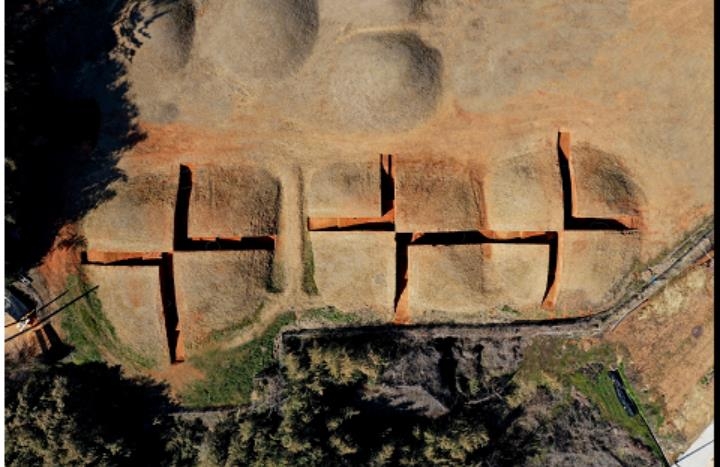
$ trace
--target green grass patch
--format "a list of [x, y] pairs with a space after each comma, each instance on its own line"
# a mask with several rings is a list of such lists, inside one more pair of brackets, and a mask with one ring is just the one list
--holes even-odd
[[[73, 362], [80, 364], [88, 362], [105, 361], [104, 355], [107, 354], [113, 357], [121, 364], [137, 369], [147, 369], [154, 368], [158, 363], [153, 359], [139, 354], [120, 342], [116, 335], [115, 329], [102, 311], [102, 304], [93, 291], [67, 307], [62, 313], [61, 327], [66, 334], [68, 343], [75, 347], [71, 356]], [[76, 275], [70, 275], [67, 281], [67, 289], [78, 295], [92, 288]]]
[[[585, 352], [571, 341], [555, 338], [538, 338], [526, 349], [525, 356], [515, 377], [517, 382], [530, 382], [556, 391], [558, 383], [564, 392], [573, 387], [587, 397], [599, 410], [604, 419], [624, 429], [651, 449], [660, 460], [664, 458], [661, 450], [654, 440], [648, 428], [640, 415], [631, 416], [625, 411], [616, 394], [613, 381], [607, 371], [617, 364], [617, 351], [608, 344], [595, 345]], [[624, 366], [620, 364], [618, 369], [629, 397], [633, 400], [641, 412], [656, 417], [662, 413], [659, 406], [644, 404], [633, 391], [624, 373]]]
[[266, 290], [271, 293], [280, 293], [284, 290], [285, 284], [284, 270], [281, 263], [277, 260], [273, 259], [271, 268], [271, 272], [267, 280], [266, 286]]
[[257, 338], [245, 344], [232, 349], [216, 349], [210, 350], [203, 354], [190, 358], [190, 362], [196, 367], [205, 370], [205, 378], [191, 384], [181, 395], [182, 400], [184, 405], [190, 407], [212, 407], [244, 404], [249, 402], [255, 376], [274, 361], [273, 350], [274, 338], [284, 326], [294, 323], [295, 319], [293, 312], [288, 312], [281, 315]]
[[700, 384], [704, 386], [708, 386], [713, 380], [714, 376], [714, 366], [710, 368], [708, 372], [707, 372], [702, 376], [700, 380]]
[[343, 325], [348, 324], [356, 324], [360, 322], [360, 318], [353, 314], [343, 312], [332, 306], [313, 309], [307, 311], [302, 314], [302, 320], [318, 321], [326, 323]]
[[501, 311], [507, 313], [514, 315], [519, 315], [520, 313], [519, 311], [513, 308], [508, 305], [504, 305], [501, 307]]
[[302, 286], [304, 291], [309, 295], [317, 295], [319, 291], [315, 282], [314, 275], [315, 271], [314, 262], [314, 258], [311, 241], [307, 232], [303, 241], [303, 271]]
[[225, 341], [233, 337], [236, 333], [249, 326], [253, 323], [258, 321], [265, 304], [264, 302], [260, 304], [251, 317], [246, 318], [223, 329], [211, 331], [207, 337], [207, 341], [216, 343]]
[[[576, 372], [569, 375], [569, 379], [573, 386], [593, 401], [600, 410], [604, 419], [613, 422], [626, 430], [635, 438], [640, 440], [646, 445], [651, 448], [657, 457], [662, 457], [662, 453], [656, 443], [640, 415], [630, 416], [618, 400], [613, 381], [608, 374], [608, 367], [599, 367], [599, 371], [587, 374]], [[626, 385], [625, 389], [629, 396], [642, 411], [640, 402], [632, 393], [632, 389]]]

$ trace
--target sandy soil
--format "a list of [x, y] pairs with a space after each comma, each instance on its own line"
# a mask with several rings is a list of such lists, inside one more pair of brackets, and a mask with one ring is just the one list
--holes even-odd
[[478, 229], [481, 224], [481, 217], [483, 210], [482, 194], [479, 180], [474, 170], [460, 163], [432, 158], [410, 158], [396, 157], [396, 229], [400, 232], [466, 231]]
[[623, 293], [623, 287], [628, 283], [628, 276], [631, 271], [638, 273], [637, 267], [640, 253], [640, 235], [635, 232], [597, 231], [567, 231], [561, 234], [560, 259], [562, 263], [562, 271], [558, 280], [558, 296], [556, 308], [564, 315], [595, 311], [599, 311]]
[[362, 160], [359, 156], [357, 162], [337, 162], [309, 171], [307, 196], [308, 213], [309, 217], [379, 217], [381, 213], [381, 194], [379, 160], [378, 156], [369, 155]]
[[487, 174], [482, 181], [482, 186], [484, 205], [484, 228], [496, 231], [559, 231], [563, 229], [563, 196], [557, 152], [549, 146], [546, 150], [520, 155], [495, 164], [488, 164]]
[[546, 290], [549, 252], [547, 245], [481, 244], [477, 245], [427, 246], [409, 246], [409, 302], [412, 320], [416, 322], [461, 321], [475, 321], [490, 320], [492, 309], [506, 305], [520, 312], [516, 319], [524, 318], [522, 310], [539, 308]]
[[310, 238], [314, 258], [315, 272], [315, 280], [320, 295], [324, 301], [343, 310], [356, 312], [367, 317], [368, 321], [391, 321], [393, 314], [393, 305], [395, 293], [395, 247], [394, 234], [389, 232], [310, 232]]

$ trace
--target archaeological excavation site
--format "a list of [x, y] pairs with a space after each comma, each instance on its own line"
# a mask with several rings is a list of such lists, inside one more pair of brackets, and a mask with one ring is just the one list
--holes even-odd
[[707, 0], [533, 1], [415, 0], [82, 0], [10, 1], [6, 4], [5, 460], [8, 465], [290, 465], [669, 466], [712, 456], [714, 365], [713, 4]]

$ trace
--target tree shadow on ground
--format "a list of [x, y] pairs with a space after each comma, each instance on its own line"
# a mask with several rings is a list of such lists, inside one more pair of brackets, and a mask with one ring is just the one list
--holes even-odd
[[[60, 2], [28, 2], [21, 0], [9, 0], [5, 3], [6, 65], [6, 158], [5, 162], [6, 184], [6, 275], [11, 277], [38, 264], [51, 247], [60, 227], [79, 219], [91, 209], [114, 195], [107, 185], [125, 177], [117, 165], [119, 154], [145, 138], [136, 123], [137, 109], [129, 99], [125, 65], [142, 43], [136, 38], [148, 24], [140, 13], [138, 4], [125, 1], [101, 2], [90, 0], [71, 0]], [[167, 0], [155, 0], [146, 3], [165, 3]]]

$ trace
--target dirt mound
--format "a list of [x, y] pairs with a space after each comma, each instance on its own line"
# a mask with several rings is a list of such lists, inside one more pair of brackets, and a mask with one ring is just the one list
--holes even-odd
[[198, 35], [203, 37], [201, 46], [204, 54], [244, 79], [279, 78], [291, 73], [299, 67], [312, 50], [318, 31], [318, 14], [315, 0], [218, 0], [207, 2], [207, 9], [198, 23]]
[[181, 0], [173, 3], [159, 6], [147, 7], [145, 12], [146, 22], [138, 32], [142, 43], [133, 59], [133, 66], [144, 68], [146, 72], [176, 71], [184, 66], [188, 60], [192, 49], [195, 29], [195, 8], [191, 0]]
[[101, 204], [87, 215], [82, 221], [81, 234], [86, 237], [88, 250], [115, 252], [154, 252], [171, 251], [173, 243], [174, 210], [177, 193], [178, 180], [176, 171], [164, 170], [157, 173], [136, 175], [110, 185], [109, 189], [116, 194], [113, 198]]
[[184, 337], [184, 344], [189, 358], [207, 338], [213, 339], [212, 332], [218, 333], [228, 328], [237, 328], [251, 323], [260, 309], [267, 294], [267, 287], [270, 276], [272, 257], [271, 253], [266, 251], [207, 251], [205, 252], [176, 252], [173, 259], [174, 265], [177, 307], [181, 332]]
[[483, 192], [485, 204], [485, 228], [496, 231], [558, 231], [563, 229], [563, 195], [557, 156], [551, 149], [522, 155], [496, 164], [488, 164], [488, 173], [483, 179]]
[[475, 244], [477, 245], [409, 246], [409, 302], [412, 320], [416, 322], [441, 321], [449, 319], [478, 320], [485, 318], [492, 309], [507, 306], [519, 310], [540, 307], [546, 287], [549, 263], [549, 247], [545, 245], [519, 244]]
[[98, 285], [97, 296], [103, 305], [102, 312], [113, 327], [115, 335], [120, 343], [146, 361], [151, 362], [153, 367], [163, 367], [169, 364], [170, 358], [163, 314], [159, 268], [152, 266], [106, 266], [84, 265], [83, 270], [92, 284]]
[[381, 130], [412, 128], [433, 113], [441, 92], [442, 59], [439, 52], [428, 46], [417, 36], [411, 33], [380, 33], [354, 36], [343, 46], [329, 78], [328, 100], [333, 111], [342, 127], [355, 130]]
[[396, 223], [398, 232], [428, 232], [474, 230], [478, 228], [483, 210], [482, 194], [479, 188], [478, 179], [468, 167], [459, 163], [438, 159], [430, 160], [408, 159], [398, 156], [396, 164]]
[[378, 217], [381, 213], [380, 173], [376, 156], [365, 162], [345, 163], [341, 162], [330, 164], [311, 173], [307, 191], [308, 216], [313, 217]]
[[310, 238], [314, 259], [315, 281], [320, 295], [327, 304], [335, 306], [341, 310], [362, 312], [370, 320], [380, 319], [385, 322], [392, 320], [395, 289], [395, 247], [394, 234], [389, 232], [310, 232]]
[[557, 307], [563, 314], [579, 314], [606, 309], [623, 294], [622, 286], [629, 280], [628, 275], [638, 263], [640, 255], [640, 235], [636, 232], [598, 231], [566, 231], [561, 234], [560, 259], [562, 263], [562, 271], [559, 277]]
[[570, 165], [574, 190], [573, 209], [573, 215], [579, 217], [605, 217], [636, 216], [640, 214], [644, 196], [619, 157], [596, 148], [587, 144], [579, 144], [573, 148]]
[[277, 231], [277, 221], [279, 209], [280, 187], [278, 179], [264, 169], [251, 166], [225, 167], [205, 165], [191, 167], [192, 189], [189, 205], [188, 222], [188, 237], [193, 238], [234, 238], [246, 236], [274, 235]]

